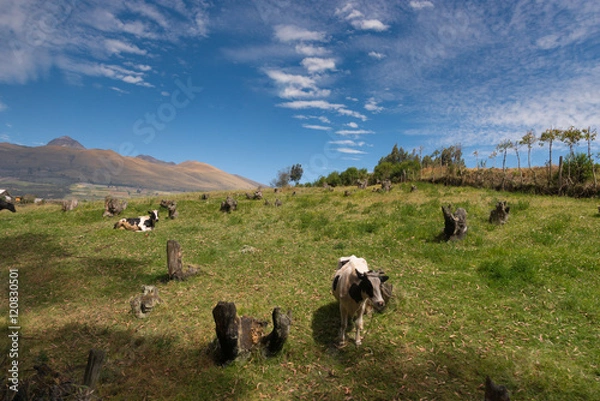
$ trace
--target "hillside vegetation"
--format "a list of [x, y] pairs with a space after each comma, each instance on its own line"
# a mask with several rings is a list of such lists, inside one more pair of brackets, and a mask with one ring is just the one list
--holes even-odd
[[[597, 400], [600, 393], [600, 303], [596, 300], [600, 292], [599, 217], [596, 200], [538, 196], [418, 183], [418, 191], [410, 192], [408, 184], [395, 186], [389, 194], [341, 187], [332, 192], [316, 188], [299, 188], [278, 194], [264, 192], [272, 203], [277, 196], [283, 201], [282, 207], [271, 207], [230, 192], [213, 192], [206, 201], [197, 194], [176, 195], [179, 218], [169, 221], [164, 210], [155, 230], [147, 235], [112, 229], [117, 218], [102, 218], [103, 202], [80, 202], [79, 208], [64, 214], [57, 205], [19, 207], [16, 213], [0, 212], [0, 242], [3, 270], [2, 291], [7, 294], [7, 269], [19, 269], [21, 380], [33, 374], [32, 366], [43, 362], [80, 382], [90, 348], [108, 351], [97, 393], [106, 400], [482, 400], [486, 374], [509, 389], [513, 400]], [[366, 258], [372, 269], [384, 269], [394, 287], [394, 297], [383, 312], [366, 318], [363, 346], [335, 347], [340, 312], [329, 289], [338, 258], [353, 254]], [[257, 352], [224, 368], [216, 364], [210, 349], [216, 331], [211, 311], [219, 301], [235, 302], [239, 314], [267, 320], [275, 306], [292, 311], [294, 320], [288, 341], [279, 355], [267, 359]], [[444, 225], [440, 206], [450, 204], [467, 209], [469, 230], [465, 240], [453, 242], [438, 241]], [[183, 282], [162, 282], [167, 272], [166, 243], [170, 238], [181, 243], [184, 264], [198, 265], [201, 273]], [[145, 319], [136, 319], [130, 312], [129, 299], [140, 292], [141, 284], [157, 285], [163, 302]], [[511, 217], [504, 227], [488, 224], [489, 213], [500, 199], [511, 205]], [[130, 199], [126, 216], [144, 215], [148, 209], [157, 209], [161, 198]], [[228, 193], [238, 198], [238, 210], [228, 214], [218, 210]], [[2, 312], [1, 322], [6, 325], [8, 312]]]

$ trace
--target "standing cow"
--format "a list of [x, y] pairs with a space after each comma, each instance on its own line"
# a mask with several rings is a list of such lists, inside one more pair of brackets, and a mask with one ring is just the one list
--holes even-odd
[[360, 331], [363, 329], [363, 317], [365, 310], [367, 301], [371, 302], [374, 308], [380, 310], [385, 306], [385, 302], [382, 296], [381, 289], [381, 285], [390, 278], [382, 272], [369, 270], [366, 260], [352, 255], [353, 256], [340, 258], [338, 262], [338, 268], [334, 277], [332, 286], [333, 294], [339, 303], [341, 317], [340, 338], [340, 344], [344, 345], [346, 340], [345, 336], [349, 318], [356, 316], [355, 324], [356, 330], [355, 343], [358, 347], [361, 343]]

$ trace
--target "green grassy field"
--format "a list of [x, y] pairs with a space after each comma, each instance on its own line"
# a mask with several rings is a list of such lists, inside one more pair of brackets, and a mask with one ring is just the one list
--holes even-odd
[[[227, 193], [212, 193], [208, 200], [201, 200], [199, 194], [176, 195], [180, 217], [169, 221], [164, 210], [156, 229], [148, 235], [112, 229], [117, 218], [102, 218], [103, 202], [81, 202], [76, 210], [64, 214], [57, 205], [28, 206], [0, 213], [0, 243], [3, 276], [2, 291], [8, 294], [8, 269], [18, 269], [21, 337], [19, 358], [21, 379], [33, 374], [32, 366], [43, 361], [80, 382], [90, 348], [108, 351], [98, 390], [102, 399], [119, 400], [482, 400], [485, 375], [509, 388], [513, 400], [598, 400], [600, 389], [600, 246], [600, 218], [596, 200], [535, 196], [420, 184], [416, 193], [399, 184], [388, 194], [354, 190], [350, 197], [343, 196], [343, 190], [297, 189], [298, 194], [264, 192], [268, 200], [282, 199], [284, 205], [276, 209], [238, 195], [238, 210], [227, 215], [218, 210]], [[340, 312], [329, 289], [338, 258], [353, 254], [366, 258], [371, 269], [384, 269], [394, 287], [394, 297], [384, 312], [365, 318], [365, 336], [362, 346], [335, 347]], [[235, 302], [239, 314], [267, 320], [275, 306], [292, 311], [294, 320], [289, 339], [280, 355], [268, 359], [257, 353], [224, 368], [216, 365], [209, 348], [216, 335], [211, 311], [219, 301]], [[437, 239], [443, 228], [441, 205], [450, 203], [468, 210], [469, 231], [464, 241], [445, 243]], [[161, 282], [166, 273], [166, 242], [170, 239], [180, 242], [183, 252], [183, 262], [199, 266], [202, 273], [183, 282]], [[163, 302], [145, 319], [135, 319], [130, 311], [129, 299], [138, 293], [142, 284], [157, 285]], [[509, 221], [505, 226], [489, 225], [487, 216], [498, 200], [507, 200], [512, 209]], [[159, 207], [160, 198], [131, 199], [125, 214], [133, 217]], [[0, 323], [8, 324], [7, 302], [3, 303]], [[254, 247], [257, 252], [241, 252], [245, 245]]]

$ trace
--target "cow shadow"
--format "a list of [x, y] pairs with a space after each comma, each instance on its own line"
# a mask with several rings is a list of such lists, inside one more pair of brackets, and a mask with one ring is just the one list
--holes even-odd
[[311, 325], [313, 338], [317, 344], [327, 346], [334, 346], [338, 335], [341, 322], [340, 316], [339, 305], [337, 302], [332, 302], [322, 306], [314, 312]]

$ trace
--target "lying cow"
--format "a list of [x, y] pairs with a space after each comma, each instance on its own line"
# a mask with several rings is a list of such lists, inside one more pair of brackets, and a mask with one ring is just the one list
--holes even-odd
[[338, 262], [338, 268], [334, 277], [332, 286], [333, 294], [340, 304], [341, 323], [340, 332], [340, 344], [344, 345], [346, 340], [345, 336], [349, 318], [356, 316], [355, 324], [356, 330], [355, 343], [357, 346], [361, 344], [360, 332], [363, 328], [363, 317], [368, 300], [374, 307], [379, 310], [385, 306], [385, 302], [382, 296], [381, 289], [381, 285], [390, 278], [382, 272], [369, 270], [366, 260], [352, 255], [353, 256], [340, 258]]
[[131, 231], [135, 231], [140, 232], [149, 231], [154, 229], [156, 223], [159, 219], [158, 214], [158, 210], [152, 210], [148, 212], [149, 216], [141, 216], [134, 218], [125, 218], [121, 219], [115, 223], [114, 228], [125, 229]]
[[4, 199], [0, 198], [0, 210], [6, 209], [14, 213], [16, 212], [16, 210], [14, 204], [11, 202], [9, 202]]

